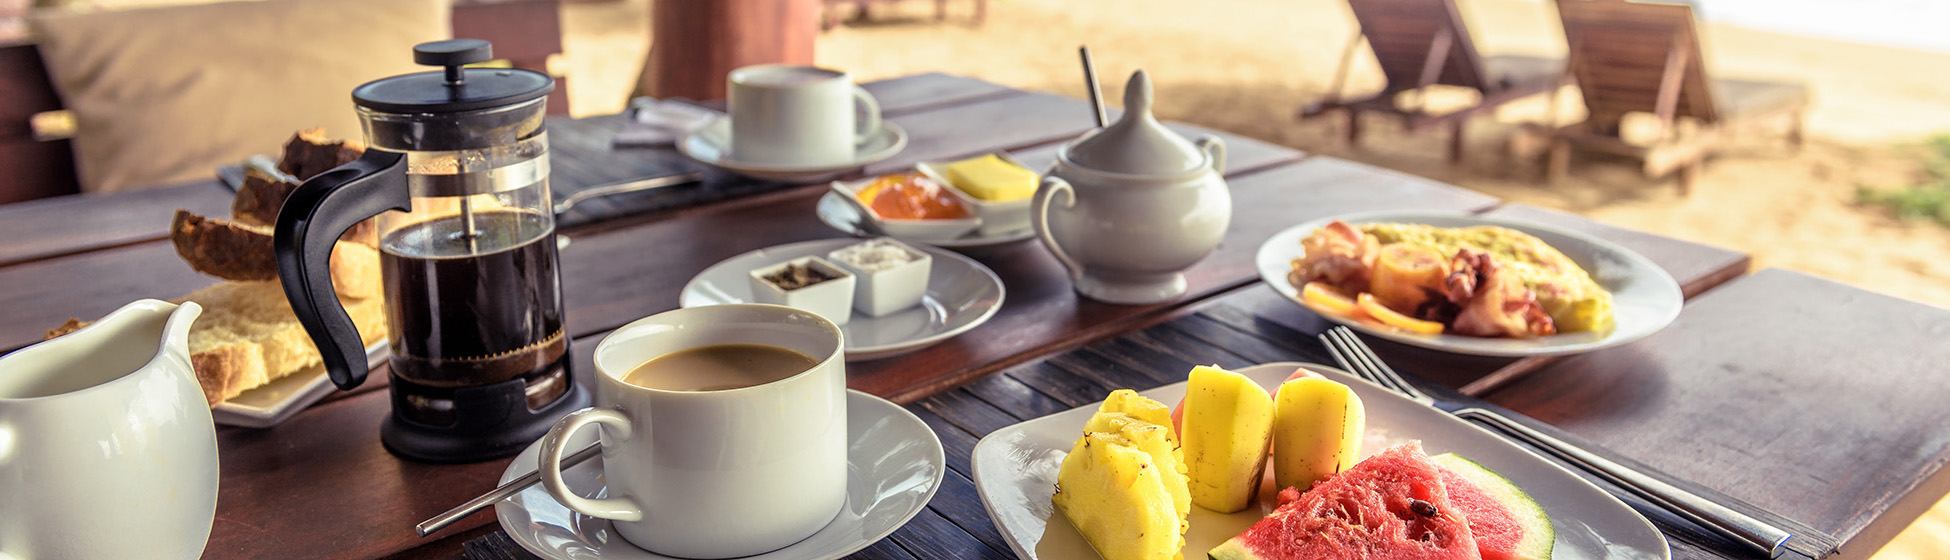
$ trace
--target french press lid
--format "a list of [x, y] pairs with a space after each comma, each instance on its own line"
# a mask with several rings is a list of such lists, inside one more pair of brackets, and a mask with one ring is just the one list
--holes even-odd
[[354, 88], [353, 99], [366, 123], [369, 141], [376, 147], [405, 151], [439, 151], [476, 149], [508, 143], [539, 131], [542, 110], [524, 110], [528, 104], [539, 104], [554, 89], [554, 80], [546, 74], [523, 69], [465, 68], [467, 64], [486, 62], [493, 57], [490, 42], [477, 39], [452, 39], [418, 44], [414, 48], [414, 59], [417, 64], [442, 67], [443, 71], [408, 74], [378, 79]]

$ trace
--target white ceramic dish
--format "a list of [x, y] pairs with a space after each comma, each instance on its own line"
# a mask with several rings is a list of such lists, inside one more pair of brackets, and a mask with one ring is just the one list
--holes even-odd
[[[977, 248], [1017, 242], [1033, 238], [1036, 234], [1033, 228], [1026, 226], [1020, 229], [986, 234], [977, 227], [974, 231], [952, 236], [888, 235], [902, 241], [948, 248]], [[816, 215], [825, 224], [847, 234], [863, 237], [873, 237], [884, 235], [861, 226], [865, 218], [858, 205], [848, 201], [840, 193], [828, 192], [817, 201]]]
[[[812, 312], [842, 326], [848, 323], [852, 315], [857, 277], [845, 269], [818, 256], [807, 256], [759, 267], [747, 273], [747, 287], [755, 302], [789, 306]], [[794, 265], [807, 267], [827, 276], [827, 280], [789, 290], [784, 289], [765, 278]]]
[[[332, 392], [335, 388], [322, 364], [307, 370], [275, 380], [264, 386], [245, 391], [237, 396], [220, 403], [211, 410], [215, 424], [255, 428], [274, 427]], [[369, 370], [386, 362], [390, 355], [388, 343], [382, 340], [366, 348]]]
[[[833, 521], [809, 538], [774, 552], [745, 557], [749, 560], [816, 559], [839, 558], [862, 549], [888, 536], [922, 510], [937, 490], [946, 470], [944, 451], [933, 431], [914, 415], [895, 404], [861, 392], [849, 391], [847, 405], [849, 443], [847, 503]], [[572, 560], [594, 558], [633, 560], [668, 558], [633, 546], [616, 534], [609, 521], [575, 513], [558, 503], [538, 484], [496, 505], [496, 513], [503, 528], [520, 546], [547, 560]], [[564, 479], [578, 495], [604, 497], [602, 460], [598, 458], [564, 470]], [[500, 480], [502, 484], [535, 471], [540, 442], [529, 446], [510, 463]], [[596, 430], [581, 430], [571, 438], [570, 448], [579, 449], [597, 441]]]
[[1566, 333], [1530, 339], [1486, 338], [1444, 334], [1424, 335], [1374, 327], [1363, 323], [1344, 320], [1331, 313], [1316, 311], [1320, 316], [1370, 335], [1410, 345], [1461, 354], [1514, 357], [1579, 353], [1625, 344], [1657, 332], [1676, 318], [1683, 304], [1683, 295], [1676, 281], [1660, 267], [1635, 252], [1594, 237], [1523, 222], [1439, 212], [1388, 212], [1345, 215], [1311, 221], [1276, 233], [1261, 246], [1254, 260], [1263, 282], [1298, 303], [1298, 288], [1287, 281], [1291, 261], [1305, 254], [1299, 240], [1337, 219], [1356, 225], [1379, 222], [1419, 223], [1441, 227], [1500, 226], [1526, 232], [1553, 246], [1591, 274], [1594, 280], [1613, 295], [1616, 326], [1609, 332]]
[[[953, 189], [973, 208], [975, 215], [981, 219], [980, 234], [993, 235], [1017, 231], [1032, 227], [1029, 213], [1033, 195], [1022, 199], [1003, 202], [992, 202], [977, 198], [956, 186], [949, 180], [944, 168], [952, 162], [921, 162], [916, 164], [916, 170], [932, 177]], [[1031, 169], [1004, 152], [995, 152], [1001, 159], [1024, 169]]]
[[[854, 301], [854, 310], [870, 317], [880, 317], [919, 305], [925, 294], [932, 268], [931, 254], [891, 238], [880, 238], [846, 246], [827, 253], [828, 260], [852, 273], [856, 279]], [[872, 251], [887, 255], [888, 249], [896, 250], [904, 261], [887, 260], [871, 261]]]
[[[836, 181], [831, 184], [832, 193], [837, 194], [840, 201], [851, 205], [858, 219], [867, 222], [870, 227], [894, 238], [945, 239], [957, 238], [975, 230], [983, 224], [982, 219], [973, 215], [959, 219], [894, 219], [881, 217], [861, 203], [857, 192], [879, 177], [851, 181]], [[956, 193], [957, 198], [967, 204], [968, 198]]]
[[754, 178], [783, 182], [808, 183], [827, 181], [868, 164], [885, 159], [901, 151], [907, 143], [907, 134], [898, 126], [888, 121], [882, 121], [882, 128], [857, 147], [855, 160], [841, 164], [821, 166], [784, 166], [738, 161], [730, 152], [731, 128], [729, 118], [719, 118], [704, 126], [685, 135], [677, 144], [680, 152], [702, 163]]
[[[847, 361], [860, 361], [889, 357], [918, 350], [965, 332], [985, 322], [998, 311], [1006, 294], [999, 278], [985, 266], [964, 256], [940, 249], [914, 247], [930, 254], [932, 263], [926, 291], [919, 306], [878, 317], [869, 317], [857, 312], [843, 328]], [[753, 301], [745, 274], [748, 270], [805, 256], [822, 255], [860, 240], [844, 238], [801, 242], [760, 249], [736, 256], [708, 267], [687, 283], [680, 294], [680, 307], [688, 307]]]
[[[1363, 453], [1369, 455], [1401, 442], [1419, 438], [1428, 454], [1456, 452], [1506, 476], [1537, 500], [1551, 517], [1555, 531], [1554, 560], [1668, 560], [1671, 554], [1665, 538], [1650, 522], [1613, 497], [1574, 474], [1477, 427], [1364, 382], [1331, 367], [1285, 362], [1259, 365], [1237, 370], [1270, 390], [1302, 364], [1350, 386], [1362, 399], [1368, 418]], [[1097, 406], [1093, 404], [999, 429], [977, 442], [971, 460], [975, 483], [993, 521], [1018, 556], [1027, 559], [1083, 559], [1098, 557], [1071, 525], [1054, 512], [1051, 502], [1057, 469]], [[1219, 514], [1194, 506], [1184, 556], [1203, 559], [1206, 551], [1244, 530], [1272, 509], [1272, 484], [1262, 484], [1259, 507], [1232, 514]], [[1173, 405], [1184, 396], [1184, 382], [1142, 392], [1145, 396]]]

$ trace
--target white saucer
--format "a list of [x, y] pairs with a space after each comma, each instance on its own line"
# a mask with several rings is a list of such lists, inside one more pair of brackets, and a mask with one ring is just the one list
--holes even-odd
[[[1032, 238], [1036, 235], [1032, 226], [1014, 230], [985, 234], [980, 229], [950, 237], [935, 237], [916, 235], [891, 235], [899, 240], [948, 248], [977, 248], [1016, 242]], [[861, 237], [873, 237], [873, 233], [859, 226], [863, 217], [857, 206], [849, 203], [840, 194], [829, 191], [817, 201], [816, 214], [822, 222], [842, 232]]]
[[[253, 428], [265, 428], [277, 425], [336, 390], [322, 364], [278, 379], [265, 385], [245, 391], [212, 407], [211, 412], [215, 424]], [[390, 356], [389, 345], [384, 339], [367, 347], [368, 371], [386, 362]]]
[[716, 120], [684, 136], [676, 145], [682, 153], [702, 163], [754, 178], [784, 182], [807, 183], [828, 181], [871, 163], [885, 159], [901, 151], [907, 145], [907, 136], [902, 128], [883, 119], [881, 128], [856, 147], [855, 156], [852, 161], [832, 165], [814, 166], [780, 165], [737, 161], [730, 151], [731, 130], [729, 116]]
[[[923, 509], [937, 490], [946, 470], [944, 451], [935, 433], [913, 414], [893, 403], [865, 393], [849, 391], [847, 400], [849, 443], [847, 504], [831, 523], [807, 539], [773, 552], [744, 558], [750, 560], [839, 558], [862, 549], [888, 536]], [[610, 522], [572, 512], [555, 500], [538, 484], [496, 505], [500, 525], [518, 545], [547, 560], [596, 559], [660, 559], [669, 558], [635, 547], [614, 532]], [[604, 496], [602, 461], [599, 457], [563, 471], [565, 480], [574, 491], [585, 496]], [[532, 444], [512, 461], [500, 480], [502, 484], [535, 471], [540, 442]], [[579, 430], [568, 448], [579, 449], [597, 441], [596, 430]]]
[[[962, 255], [931, 247], [919, 246], [933, 257], [927, 289], [919, 306], [875, 318], [855, 312], [843, 327], [846, 360], [860, 361], [884, 358], [918, 350], [973, 329], [993, 316], [1002, 305], [1005, 291], [1001, 280], [987, 267]], [[687, 283], [680, 294], [680, 306], [686, 308], [719, 304], [752, 302], [748, 271], [806, 256], [823, 256], [832, 250], [862, 242], [857, 239], [829, 239], [801, 242], [760, 249], [736, 256], [708, 267]]]

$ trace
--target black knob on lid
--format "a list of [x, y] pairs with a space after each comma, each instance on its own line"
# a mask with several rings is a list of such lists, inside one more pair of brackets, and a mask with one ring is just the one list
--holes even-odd
[[492, 60], [492, 47], [488, 41], [476, 39], [452, 39], [418, 44], [414, 49], [414, 60], [417, 64], [443, 67], [447, 85], [452, 86], [464, 84], [463, 66], [470, 64]]

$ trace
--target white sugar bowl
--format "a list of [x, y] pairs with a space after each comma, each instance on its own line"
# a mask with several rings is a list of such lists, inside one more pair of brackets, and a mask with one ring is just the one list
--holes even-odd
[[1077, 292], [1092, 299], [1117, 304], [1147, 304], [1172, 300], [1188, 289], [1183, 272], [1216, 248], [1226, 233], [1233, 208], [1223, 174], [1225, 151], [1223, 141], [1209, 134], [1191, 142], [1160, 124], [1152, 115], [1152, 87], [1145, 71], [1133, 73], [1125, 90], [1125, 112], [1118, 122], [1085, 135], [1060, 149], [1032, 202], [1030, 215], [1038, 236], [1068, 271]]

